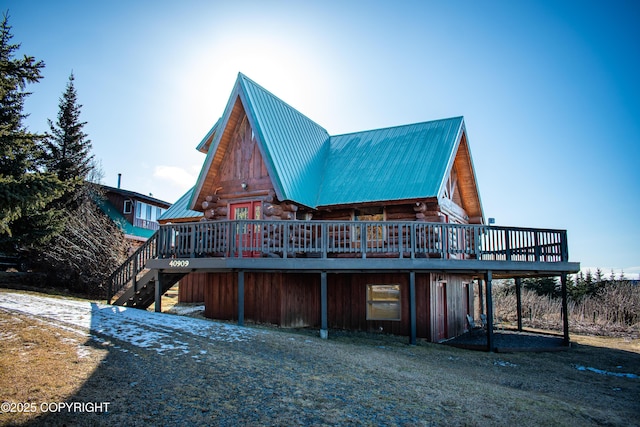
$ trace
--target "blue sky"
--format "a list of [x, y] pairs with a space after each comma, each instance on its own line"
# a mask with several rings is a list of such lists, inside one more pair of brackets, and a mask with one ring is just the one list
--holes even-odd
[[25, 107], [29, 130], [46, 131], [48, 118], [55, 120], [60, 97], [73, 70], [83, 119], [105, 174], [103, 183], [115, 186], [120, 172], [123, 187], [173, 202], [194, 184], [205, 156], [194, 149], [222, 113], [239, 70], [324, 127], [331, 135], [464, 115], [485, 213], [500, 225], [568, 229], [570, 260], [581, 262], [583, 268], [601, 267], [607, 276], [611, 270], [636, 279], [640, 274], [640, 44], [640, 3], [633, 1], [347, 1], [68, 1], [0, 0], [0, 9], [9, 12], [15, 42], [22, 44], [22, 52], [45, 61], [44, 80], [28, 88], [33, 92]]

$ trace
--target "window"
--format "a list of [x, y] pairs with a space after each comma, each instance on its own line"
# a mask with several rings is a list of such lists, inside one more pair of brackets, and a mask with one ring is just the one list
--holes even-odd
[[[360, 242], [362, 238], [361, 230], [363, 227], [366, 231], [366, 240], [369, 246], [374, 245], [378, 245], [386, 240], [386, 229], [382, 225], [374, 224], [368, 224], [361, 227], [355, 227], [354, 239], [356, 242]], [[384, 211], [382, 207], [378, 208], [371, 208], [356, 210], [354, 216], [356, 221], [372, 221], [379, 222], [384, 221]]]
[[400, 284], [367, 284], [367, 320], [393, 320], [397, 321], [401, 320], [400, 288]]
[[133, 203], [132, 200], [128, 199], [124, 201], [124, 205], [123, 212], [125, 214], [130, 214], [132, 211], [132, 207]]

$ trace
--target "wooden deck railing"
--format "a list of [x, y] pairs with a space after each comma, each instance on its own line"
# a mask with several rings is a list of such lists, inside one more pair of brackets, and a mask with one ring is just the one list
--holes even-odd
[[112, 298], [126, 286], [131, 282], [135, 289], [137, 285], [137, 280], [138, 274], [144, 270], [147, 260], [158, 257], [158, 232], [156, 232], [141, 246], [119, 267], [115, 270], [109, 278], [107, 286], [107, 302], [110, 303]]
[[566, 230], [557, 230], [419, 222], [295, 221], [235, 220], [231, 221], [212, 221], [164, 225], [159, 228], [157, 245], [159, 258], [227, 257], [238, 258], [254, 256], [327, 258], [334, 257], [348, 257], [367, 258], [380, 257], [466, 259], [532, 262], [568, 262], [568, 255]]

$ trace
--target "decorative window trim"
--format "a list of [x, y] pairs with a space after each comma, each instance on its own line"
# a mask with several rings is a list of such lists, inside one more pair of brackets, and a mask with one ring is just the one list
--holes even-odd
[[401, 297], [401, 289], [400, 284], [367, 284], [366, 297], [366, 320], [373, 320], [400, 321], [402, 316]]
[[133, 201], [129, 199], [125, 199], [127, 200], [124, 200], [123, 213], [126, 214], [131, 214], [133, 210]]

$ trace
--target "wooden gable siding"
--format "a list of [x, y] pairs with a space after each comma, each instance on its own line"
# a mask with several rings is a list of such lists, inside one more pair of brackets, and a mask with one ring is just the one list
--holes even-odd
[[[222, 133], [217, 147], [214, 148], [217, 150], [213, 154], [212, 164], [210, 169], [211, 173], [205, 178], [201, 191], [197, 195], [195, 206], [197, 209], [205, 199], [206, 196], [216, 194], [216, 188], [214, 178], [216, 173], [219, 169], [226, 152], [226, 150], [232, 139], [233, 129], [235, 128], [235, 124], [232, 129], [227, 128], [221, 130]], [[231, 111], [228, 122], [236, 124], [242, 116], [246, 115], [239, 96], [238, 96]]]
[[445, 200], [449, 201], [450, 205], [444, 207], [453, 215], [459, 218], [460, 223], [482, 223], [482, 211], [479, 198], [477, 185], [473, 171], [469, 148], [467, 142], [466, 133], [463, 133], [448, 181], [452, 183], [452, 194]]
[[[255, 200], [268, 202], [273, 200], [275, 192], [255, 136], [244, 110], [240, 106], [240, 111], [235, 112], [234, 131], [224, 133], [227, 142], [224, 148], [219, 147], [215, 158], [221, 158], [213, 163], [218, 169], [211, 169], [211, 176], [207, 177], [208, 192], [200, 205], [204, 212], [205, 218], [215, 220], [228, 219], [228, 204], [238, 199]], [[246, 184], [246, 188], [243, 188], [242, 184]]]

